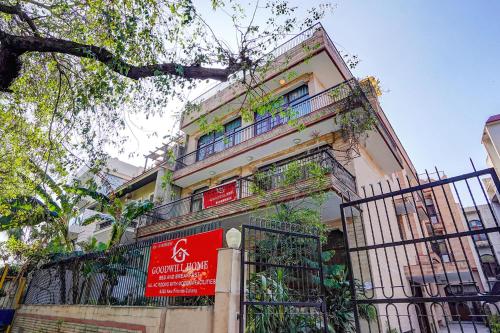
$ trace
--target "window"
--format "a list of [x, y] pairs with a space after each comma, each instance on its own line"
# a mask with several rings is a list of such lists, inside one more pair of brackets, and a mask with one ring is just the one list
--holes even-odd
[[429, 217], [434, 224], [437, 223], [437, 218], [432, 219], [434, 218], [432, 217], [437, 217], [437, 215], [436, 208], [432, 199], [426, 199], [425, 202], [426, 206], [426, 210]]
[[[291, 113], [294, 118], [300, 117], [310, 112], [310, 103], [301, 103], [308, 98], [309, 94], [307, 85], [303, 85], [281, 96], [283, 100], [283, 107], [292, 107], [293, 111]], [[274, 110], [275, 113], [268, 111], [264, 113], [255, 113], [255, 135], [259, 135], [268, 131], [288, 121], [288, 117], [280, 115], [278, 110]]]
[[[480, 230], [484, 229], [482, 222], [479, 220], [472, 220], [468, 222], [471, 230]], [[486, 234], [484, 233], [481, 234], [473, 235], [473, 240], [476, 241], [485, 241], [488, 239]]]
[[490, 278], [494, 278], [496, 277], [497, 269], [497, 264], [496, 260], [494, 256], [490, 254], [483, 254], [485, 255], [481, 255], [480, 259], [483, 270], [484, 273], [486, 277]]
[[445, 240], [438, 240], [431, 243], [431, 247], [434, 252], [441, 258], [442, 262], [450, 262], [451, 260], [451, 256], [448, 250], [448, 248]]
[[202, 210], [203, 208], [203, 196], [202, 192], [208, 189], [208, 186], [206, 186], [193, 191], [191, 199], [191, 207], [190, 211], [193, 212], [197, 212]]
[[197, 155], [197, 161], [203, 160], [214, 153], [216, 153], [241, 142], [241, 132], [237, 131], [241, 128], [241, 117], [229, 122], [224, 125], [224, 130], [217, 132], [212, 132], [204, 135], [199, 138], [197, 145], [198, 150]]
[[234, 176], [224, 179], [221, 181], [220, 180], [220, 184], [223, 184], [228, 183], [234, 181], [235, 181], [240, 178], [239, 177], [237, 174], [236, 176]]
[[347, 257], [346, 250], [344, 244], [344, 239], [343, 232], [339, 230], [335, 229], [328, 232], [327, 238], [327, 242], [322, 247], [322, 251], [333, 251], [333, 255], [331, 259], [327, 263], [328, 265], [339, 264], [345, 265], [347, 262]]
[[241, 141], [241, 131], [238, 130], [241, 128], [241, 118], [238, 118], [226, 124], [225, 124], [224, 128], [226, 139], [224, 143], [225, 148], [226, 148], [239, 144]]

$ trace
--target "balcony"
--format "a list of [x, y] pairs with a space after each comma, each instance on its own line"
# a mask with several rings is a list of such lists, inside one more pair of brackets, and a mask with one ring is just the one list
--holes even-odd
[[[298, 129], [315, 125], [319, 128], [309, 128], [322, 133], [333, 132], [339, 127], [332, 122], [320, 125], [320, 122], [335, 115], [340, 111], [352, 109], [362, 106], [365, 97], [357, 80], [353, 79], [344, 82], [319, 93], [296, 102], [291, 102], [270, 113], [272, 115], [240, 129], [227, 135], [222, 136], [207, 144], [178, 158], [175, 166], [174, 181], [187, 175], [202, 170], [207, 171], [207, 167], [216, 164], [222, 170], [216, 170], [221, 172], [232, 165], [241, 165], [239, 161], [228, 161], [228, 159], [235, 157], [246, 151], [254, 149], [266, 143], [283, 137], [288, 134], [302, 132]], [[191, 177], [191, 181], [195, 182], [207, 178], [207, 175], [200, 174], [199, 177]], [[190, 184], [178, 183], [182, 188]], [[280, 144], [281, 149], [287, 148]]]
[[[99, 242], [105, 243], [109, 242], [112, 232], [112, 221], [107, 219], [103, 220], [97, 222], [95, 229], [91, 236], [95, 238]], [[135, 238], [135, 230], [137, 226], [137, 221], [132, 221], [128, 226], [125, 231], [120, 242], [121, 244], [127, 244], [133, 242]]]
[[[322, 190], [332, 189], [346, 196], [353, 196], [356, 192], [356, 186], [355, 177], [335, 159], [330, 148], [324, 147], [305, 154], [301, 154], [285, 161], [276, 163], [274, 167], [267, 170], [263, 170], [255, 174], [240, 178], [231, 183], [227, 183], [211, 189], [157, 207], [151, 212], [142, 216], [139, 220], [138, 237], [143, 237], [170, 229], [232, 215], [239, 214], [261, 208], [279, 202], [284, 202], [305, 194], [310, 194], [313, 189], [317, 190], [309, 167], [310, 163], [321, 166], [326, 171], [329, 178], [328, 184], [324, 184]], [[215, 190], [224, 186], [231, 186], [236, 192], [232, 198], [226, 202], [222, 200], [220, 204], [204, 208], [203, 199], [206, 192]], [[287, 176], [287, 170], [291, 169], [292, 163], [299, 171], [299, 177], [292, 186], [285, 183]]]
[[[283, 71], [283, 66], [279, 64], [286, 63], [290, 68], [298, 64], [302, 63], [308, 58], [310, 62], [312, 56], [323, 52], [328, 54], [328, 56], [331, 60], [332, 69], [326, 73], [332, 80], [333, 76], [338, 82], [348, 79], [353, 78], [352, 74], [328, 35], [320, 23], [318, 23], [295, 36], [278, 46], [272, 49], [263, 56], [266, 60], [273, 61], [277, 66], [267, 66], [270, 68], [261, 80], [264, 82]], [[231, 79], [216, 84], [199, 96], [191, 101], [191, 104], [200, 106], [199, 110], [195, 112], [183, 112], [181, 122], [181, 127], [183, 130], [202, 115], [208, 114], [225, 104], [229, 101], [240, 97], [242, 93], [248, 89], [247, 85], [241, 83], [244, 77], [243, 71], [231, 75]], [[328, 86], [330, 81], [323, 77], [323, 80]]]
[[[96, 228], [96, 232], [99, 231], [103, 230], [112, 226], [112, 221], [110, 220], [105, 220], [97, 224]], [[137, 227], [137, 223], [135, 221], [131, 221], [127, 228], [128, 229], [134, 229]]]

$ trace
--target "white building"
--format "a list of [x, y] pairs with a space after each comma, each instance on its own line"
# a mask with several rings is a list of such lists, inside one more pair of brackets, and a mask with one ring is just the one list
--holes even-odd
[[[101, 172], [96, 175], [87, 167], [83, 167], [77, 174], [75, 178], [80, 181], [84, 186], [87, 181], [94, 181], [97, 185], [98, 191], [104, 194], [108, 195], [115, 191], [120, 187], [144, 171], [142, 167], [138, 167], [122, 161], [116, 158], [110, 158]], [[87, 225], [80, 225], [82, 221], [96, 213], [95, 209], [97, 204], [94, 200], [87, 198], [80, 202], [81, 215], [70, 226], [69, 231], [72, 238], [77, 247], [79, 243], [87, 241], [93, 237], [99, 242], [105, 243], [109, 240], [111, 225], [105, 221], [96, 221]], [[134, 228], [130, 228], [124, 235], [124, 242], [132, 241], [134, 237]]]

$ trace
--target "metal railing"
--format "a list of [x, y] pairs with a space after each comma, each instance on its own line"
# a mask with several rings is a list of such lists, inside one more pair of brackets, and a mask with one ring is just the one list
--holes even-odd
[[[272, 191], [282, 187], [286, 186], [287, 171], [293, 163], [300, 174], [297, 181], [305, 180], [311, 178], [312, 174], [310, 167], [312, 164], [321, 166], [325, 172], [333, 175], [352, 191], [356, 193], [356, 184], [355, 177], [339, 162], [335, 159], [331, 148], [324, 147], [307, 154], [301, 154], [297, 156], [281, 162], [277, 162], [273, 167], [266, 170], [262, 170], [252, 175], [240, 178], [236, 180], [237, 196], [237, 200], [256, 195], [258, 191]], [[140, 217], [139, 222], [139, 226], [149, 225], [168, 220], [189, 214], [200, 212], [204, 208], [202, 204], [203, 194], [207, 191], [211, 191], [215, 188], [211, 189], [155, 207], [152, 211]], [[224, 187], [228, 183], [220, 185]]]
[[239, 333], [249, 332], [329, 332], [328, 325], [327, 309], [323, 267], [320, 231], [295, 231], [300, 229], [301, 223], [287, 223], [259, 218], [252, 219], [250, 223], [242, 225], [242, 232], [240, 272], [240, 310]]
[[118, 246], [106, 251], [92, 252], [81, 255], [75, 254], [43, 265], [38, 269], [32, 272], [28, 288], [24, 300], [24, 304], [30, 304], [104, 305], [127, 306], [189, 306], [212, 305], [214, 301], [214, 296], [184, 297], [147, 297], [145, 293], [151, 248], [154, 243], [188, 236], [221, 228], [220, 222], [212, 222], [192, 227], [161, 234], [161, 235], [131, 244]]
[[[111, 220], [106, 220], [102, 222], [97, 224], [96, 229], [98, 231], [105, 229], [113, 225]], [[137, 222], [135, 221], [133, 221], [129, 223], [128, 228], [130, 228], [135, 229], [137, 226]]]
[[[359, 188], [364, 198], [344, 202], [340, 205], [350, 284], [356, 332], [364, 332], [365, 324], [358, 315], [360, 309], [371, 308], [376, 315], [372, 327], [388, 326], [386, 332], [404, 332], [413, 329], [418, 332], [435, 332], [429, 328], [439, 321], [440, 332], [488, 331], [485, 324], [490, 313], [498, 313], [500, 299], [499, 288], [500, 280], [495, 271], [488, 272], [493, 280], [487, 281], [480, 277], [480, 270], [485, 269], [486, 263], [499, 267], [499, 261], [491, 239], [500, 235], [500, 222], [495, 211], [495, 203], [491, 202], [484, 188], [483, 179], [493, 179], [496, 188], [500, 188], [500, 182], [494, 169], [477, 170], [454, 177], [444, 178], [439, 175], [433, 180], [428, 176], [426, 180], [413, 183], [409, 173]], [[473, 205], [472, 209], [481, 223], [476, 229], [470, 225], [471, 219], [465, 208], [465, 203]], [[428, 221], [428, 216], [433, 216], [435, 210], [440, 218], [442, 227], [437, 227]], [[480, 248], [473, 238], [484, 236], [487, 248]], [[425, 197], [433, 200], [434, 208], [431, 212], [425, 204]], [[355, 288], [357, 281], [366, 281], [362, 288]], [[414, 212], [414, 207], [422, 207], [424, 214]], [[475, 204], [484, 202], [487, 208], [483, 210]], [[468, 326], [461, 326], [465, 320]]]
[[[265, 53], [264, 57], [269, 56], [276, 58], [285, 53], [309, 39], [313, 36], [316, 31], [323, 29], [322, 24], [318, 23], [303, 31], [282, 44], [274, 48], [270, 52]], [[191, 103], [196, 104], [202, 103], [204, 101], [233, 84], [235, 80], [242, 79], [243, 77], [243, 70], [234, 74], [226, 81], [221, 82], [216, 84], [200, 95], [192, 100]]]
[[284, 105], [275, 110], [272, 110], [271, 115], [252, 124], [220, 137], [213, 141], [191, 152], [180, 157], [176, 161], [176, 170], [178, 170], [198, 162], [227, 149], [240, 144], [260, 135], [268, 132], [279, 126], [290, 123], [291, 120], [295, 120], [307, 115], [315, 111], [343, 100], [353, 95], [355, 91], [359, 94], [363, 94], [361, 88], [355, 79], [351, 79], [343, 82], [317, 94], [310, 96], [306, 99]]

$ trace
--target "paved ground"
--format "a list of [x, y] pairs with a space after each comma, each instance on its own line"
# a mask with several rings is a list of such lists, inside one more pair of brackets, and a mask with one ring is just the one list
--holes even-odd
[[459, 324], [450, 324], [450, 325], [449, 329], [445, 328], [443, 328], [438, 332], [443, 333], [475, 333], [490, 333], [490, 331], [485, 325], [476, 323], [475, 326], [471, 323], [462, 323], [462, 329]]

